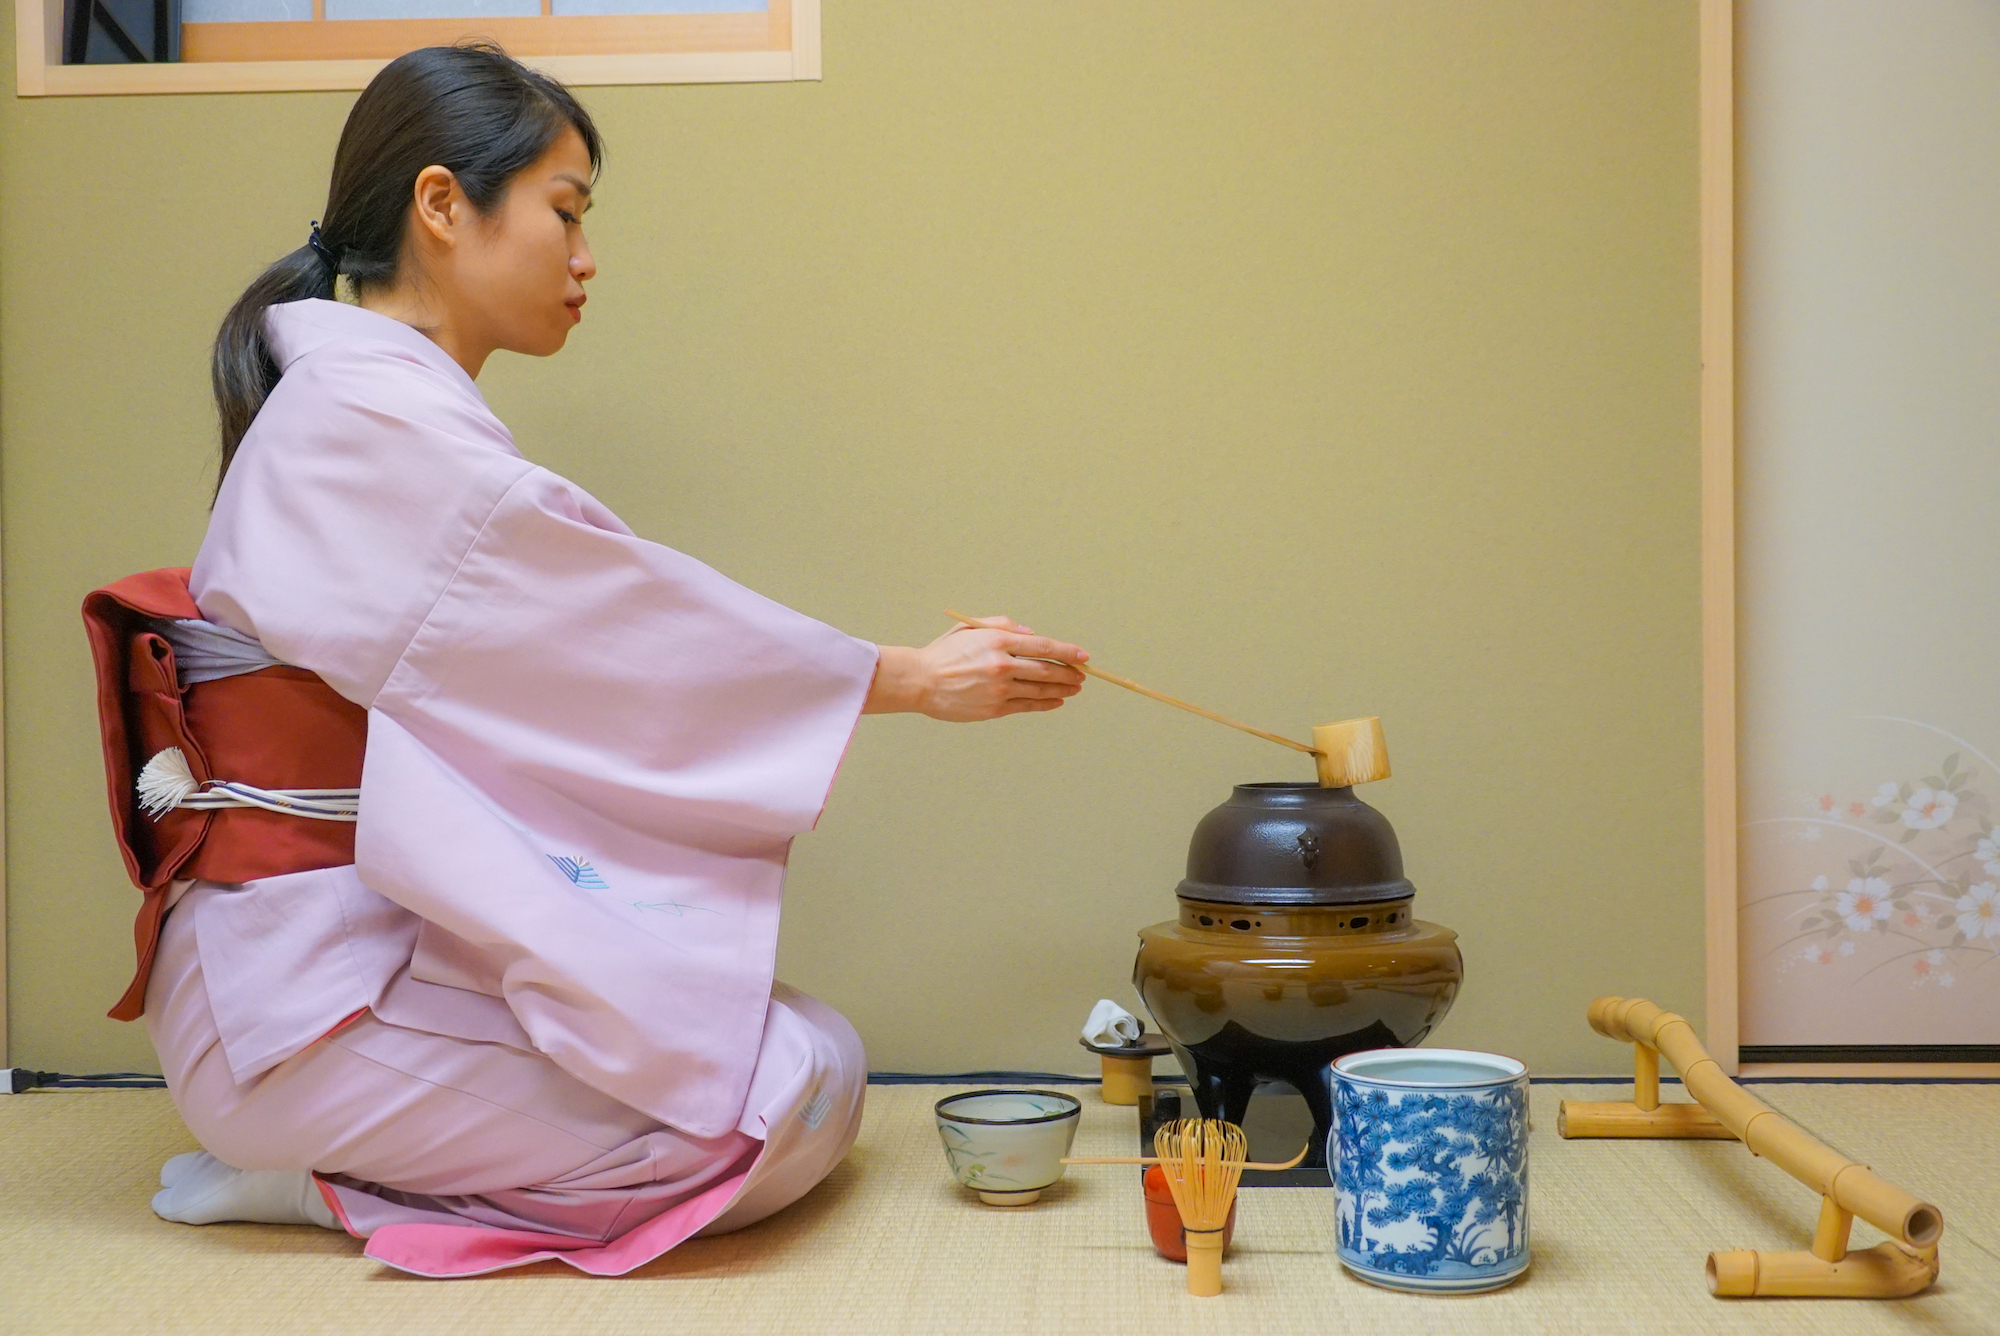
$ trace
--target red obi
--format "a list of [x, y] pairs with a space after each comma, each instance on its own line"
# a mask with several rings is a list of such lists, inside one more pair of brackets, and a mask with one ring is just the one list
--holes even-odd
[[266, 788], [359, 788], [366, 737], [366, 713], [305, 668], [279, 666], [180, 687], [172, 645], [147, 622], [201, 617], [188, 588], [188, 567], [136, 574], [86, 596], [82, 610], [96, 668], [97, 696], [112, 822], [129, 874], [145, 897], [135, 924], [137, 974], [109, 1015], [122, 1021], [139, 1018], [171, 881], [186, 878], [233, 883], [354, 863], [355, 824], [301, 818], [257, 808], [174, 809], [155, 819], [141, 811], [135, 784], [147, 761], [169, 746], [180, 748], [196, 781], [223, 779]]

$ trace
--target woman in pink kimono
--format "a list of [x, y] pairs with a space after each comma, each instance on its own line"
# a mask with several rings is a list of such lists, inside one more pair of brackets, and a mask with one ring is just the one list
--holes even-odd
[[[206, 1150], [169, 1161], [154, 1208], [168, 1220], [312, 1222], [367, 1238], [369, 1256], [422, 1275], [465, 1275], [553, 1256], [601, 1275], [627, 1271], [691, 1236], [749, 1225], [794, 1201], [825, 1176], [854, 1140], [866, 1069], [856, 1032], [827, 1006], [772, 979], [788, 844], [814, 824], [859, 714], [900, 710], [960, 721], [1055, 709], [1080, 687], [1082, 652], [999, 618], [919, 648], [876, 647], [768, 601], [679, 552], [640, 539], [583, 490], [523, 458], [473, 383], [491, 352], [553, 355], [579, 320], [595, 266], [581, 230], [601, 152], [595, 127], [567, 90], [489, 47], [420, 50], [389, 65], [360, 96], [342, 133], [324, 214], [307, 245], [271, 266], [227, 315], [214, 352], [224, 475], [188, 589], [199, 615], [162, 623], [183, 677], [284, 664], [308, 670], [367, 715], [353, 862], [243, 881], [173, 881], [143, 1006], [176, 1105]], [[359, 304], [331, 300], [345, 275]]]

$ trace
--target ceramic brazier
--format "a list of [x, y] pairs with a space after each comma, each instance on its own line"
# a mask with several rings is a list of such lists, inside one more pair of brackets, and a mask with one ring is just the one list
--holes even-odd
[[1413, 885], [1404, 877], [1399, 845], [1387, 819], [1346, 788], [1300, 783], [1244, 784], [1200, 822], [1191, 841], [1178, 918], [1142, 929], [1133, 982], [1189, 1077], [1202, 1115], [1242, 1123], [1259, 1079], [1281, 1081], [1301, 1091], [1316, 1120], [1309, 1165], [1322, 1165], [1332, 1120], [1330, 1066], [1345, 1053], [1419, 1043], [1447, 1012], [1463, 976], [1455, 933], [1412, 917]]

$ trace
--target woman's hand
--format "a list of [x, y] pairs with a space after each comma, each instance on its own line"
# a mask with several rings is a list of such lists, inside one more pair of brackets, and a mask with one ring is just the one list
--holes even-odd
[[1017, 713], [1053, 710], [1081, 689], [1085, 677], [1073, 666], [1089, 659], [1077, 646], [1034, 635], [1031, 629], [1004, 617], [981, 618], [979, 628], [958, 626], [923, 648], [884, 646], [863, 713], [918, 712], [940, 720], [963, 722], [990, 719]]

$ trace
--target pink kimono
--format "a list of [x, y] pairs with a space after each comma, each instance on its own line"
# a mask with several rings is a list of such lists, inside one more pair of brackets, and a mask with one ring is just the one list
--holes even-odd
[[189, 585], [205, 619], [256, 638], [278, 660], [310, 669], [369, 713], [355, 864], [237, 884], [188, 883], [167, 919], [146, 998], [146, 1020], [180, 1111], [207, 1150], [238, 1168], [312, 1168], [340, 1218], [384, 1263], [428, 1275], [468, 1274], [553, 1256], [594, 1274], [625, 1272], [701, 1230], [743, 1225], [789, 1203], [821, 1179], [853, 1141], [866, 1077], [860, 1043], [842, 1017], [772, 980], [782, 883], [790, 841], [815, 823], [871, 683], [877, 649], [752, 593], [681, 553], [640, 539], [578, 487], [523, 459], [464, 371], [426, 337], [388, 316], [311, 299], [272, 308], [266, 327], [284, 373], [229, 468]]

